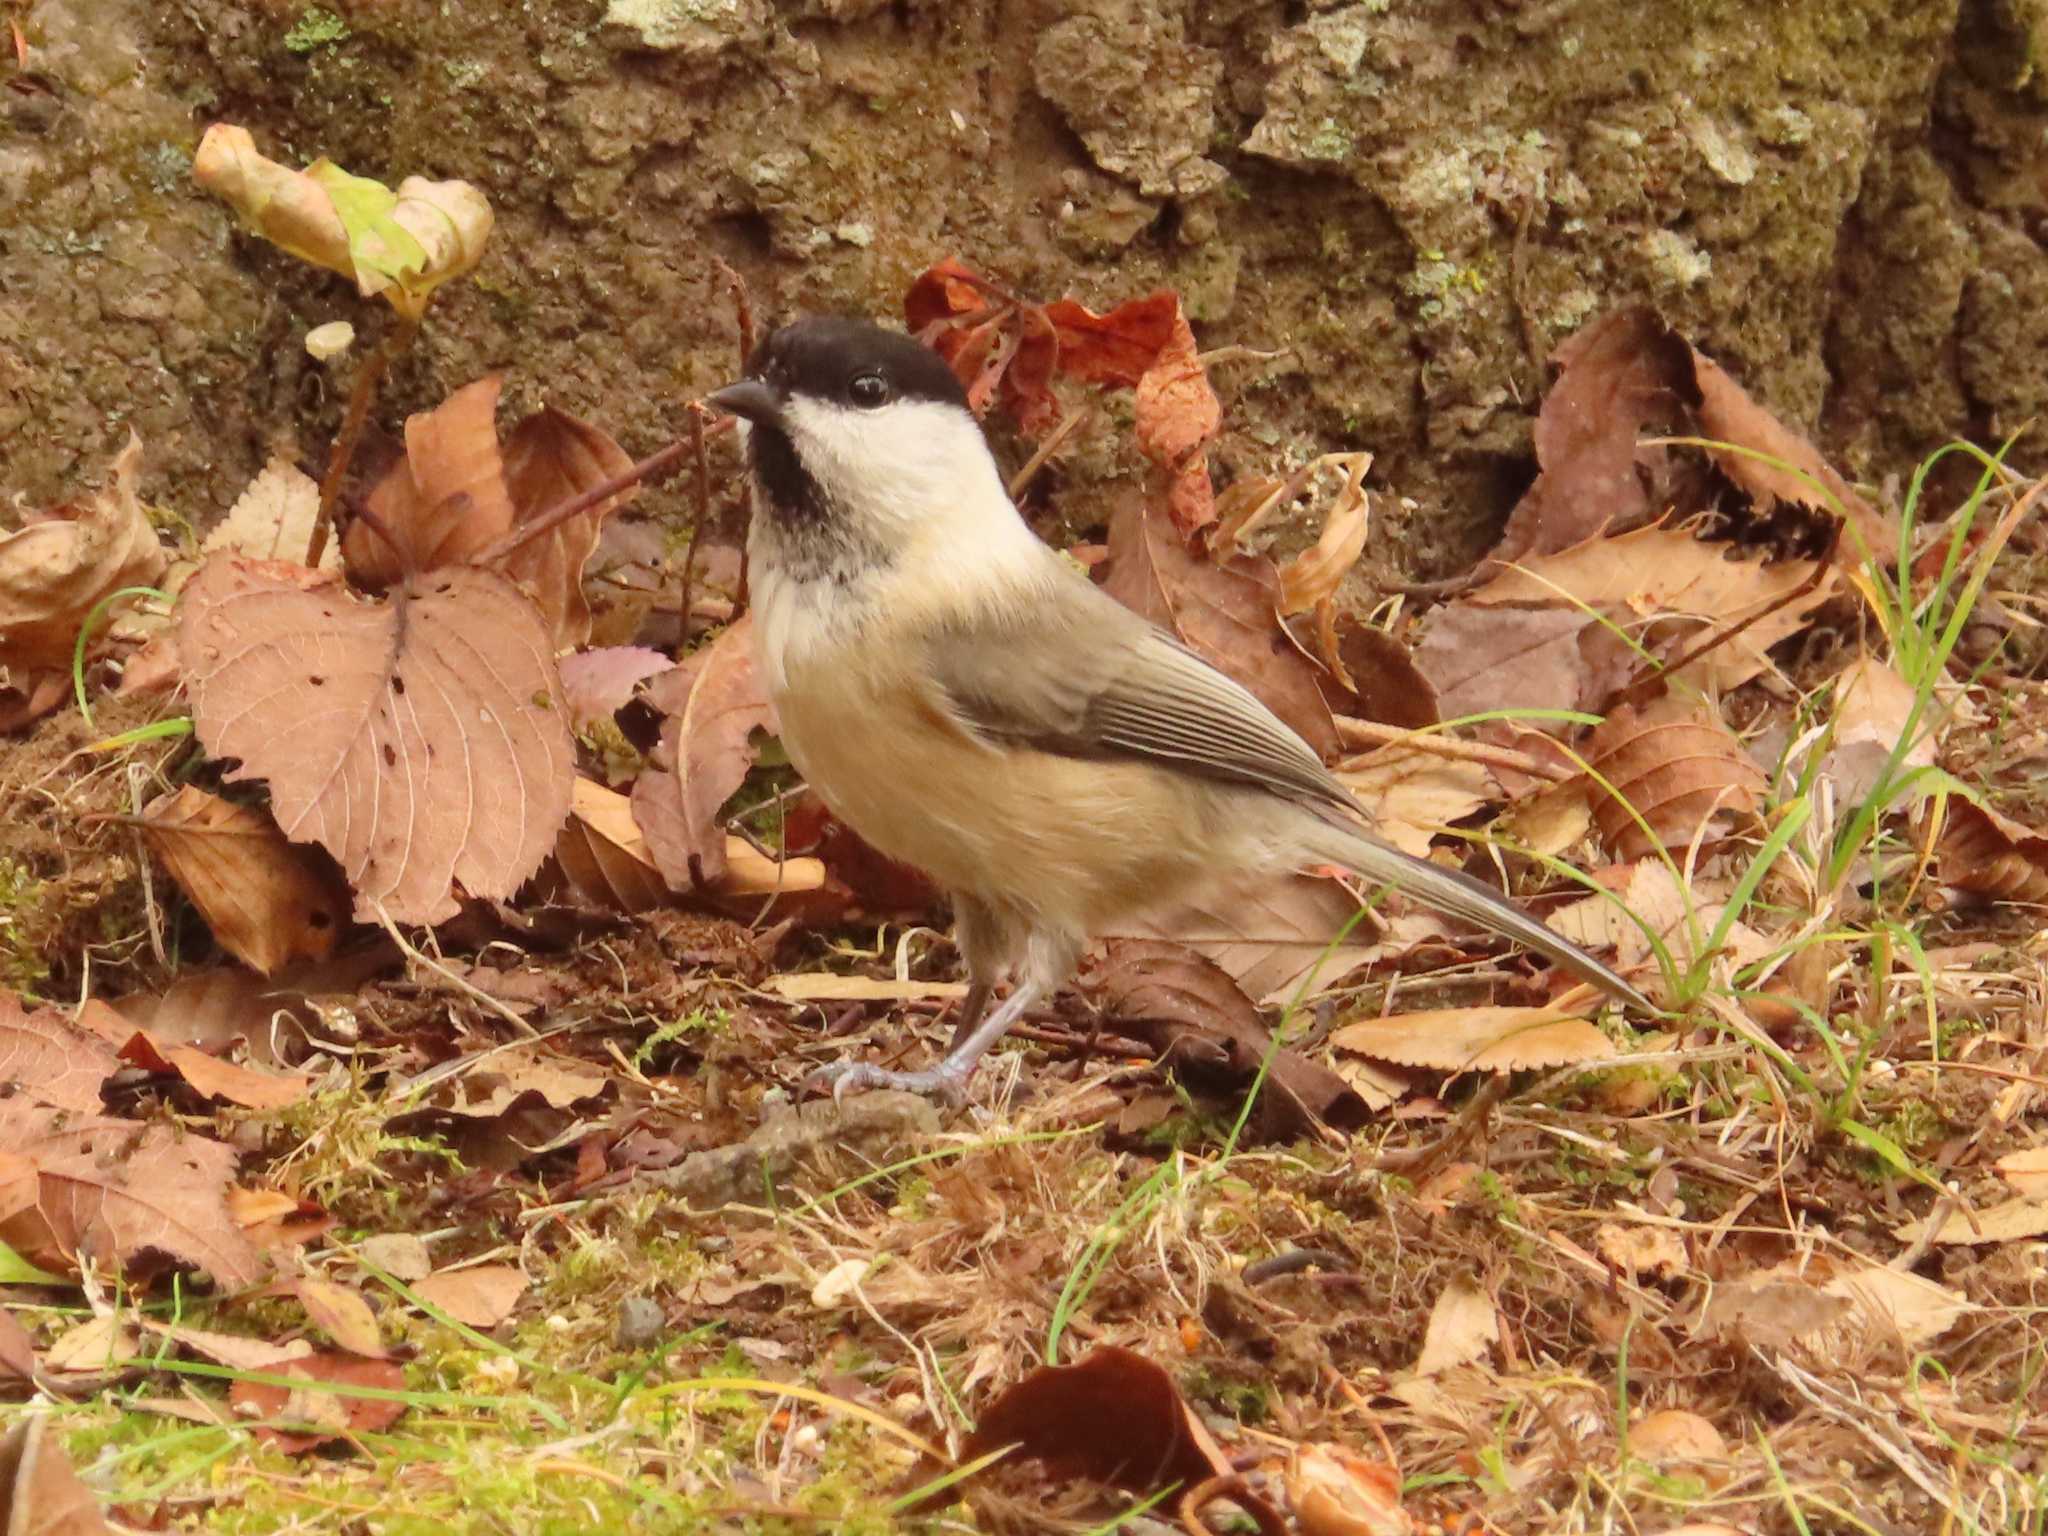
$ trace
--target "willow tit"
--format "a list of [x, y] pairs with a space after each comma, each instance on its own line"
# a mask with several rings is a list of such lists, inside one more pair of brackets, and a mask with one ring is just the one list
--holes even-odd
[[[950, 365], [915, 339], [855, 320], [817, 317], [784, 326], [762, 342], [742, 381], [710, 394], [708, 402], [745, 419], [754, 493], [748, 547], [757, 657], [791, 760], [839, 817], [877, 848], [924, 871], [951, 894], [971, 986], [950, 1052], [930, 1071], [894, 1071], [850, 1060], [821, 1069], [806, 1086], [842, 1092], [885, 1085], [959, 1102], [979, 1057], [1068, 978], [1090, 937], [1188, 894], [1222, 870], [1338, 865], [1529, 946], [1632, 1005], [1656, 1011], [1628, 982], [1475, 879], [1398, 852], [1366, 834], [1363, 809], [1304, 742], [1244, 688], [1104, 593], [1037, 538], [1019, 515]], [[1013, 990], [992, 1012], [987, 1004], [1006, 975]]]

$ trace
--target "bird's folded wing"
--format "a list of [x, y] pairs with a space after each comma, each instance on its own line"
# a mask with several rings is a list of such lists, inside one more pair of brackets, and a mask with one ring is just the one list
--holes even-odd
[[[932, 670], [954, 714], [973, 732], [1066, 756], [1139, 759], [1203, 777], [1259, 785], [1321, 809], [1358, 814], [1357, 802], [1330, 776], [1312, 750], [1247, 690], [1138, 617], [1108, 604], [1088, 615], [1093, 624], [1061, 630], [1057, 639], [1021, 635], [935, 643], [930, 650]], [[1130, 622], [1104, 621], [1110, 611]]]

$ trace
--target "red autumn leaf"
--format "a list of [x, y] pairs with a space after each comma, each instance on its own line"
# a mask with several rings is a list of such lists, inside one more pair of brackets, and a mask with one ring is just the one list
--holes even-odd
[[[291, 1387], [239, 1380], [231, 1384], [229, 1402], [241, 1418], [265, 1420], [254, 1427], [259, 1438], [292, 1455], [361, 1433], [375, 1433], [387, 1428], [402, 1415], [406, 1404], [385, 1397], [356, 1395], [349, 1388], [368, 1388], [379, 1392], [403, 1390], [404, 1373], [396, 1363], [333, 1352], [323, 1352], [285, 1363], [274, 1374], [303, 1380], [310, 1385]], [[340, 1390], [325, 1390], [311, 1383], [329, 1383]]]

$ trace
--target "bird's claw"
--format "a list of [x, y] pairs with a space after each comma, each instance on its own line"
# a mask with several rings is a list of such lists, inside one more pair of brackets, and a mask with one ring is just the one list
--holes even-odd
[[801, 1091], [804, 1096], [830, 1091], [835, 1107], [843, 1107], [846, 1095], [880, 1088], [894, 1089], [937, 1100], [952, 1109], [966, 1104], [967, 1072], [949, 1069], [946, 1065], [915, 1072], [886, 1069], [867, 1062], [843, 1061], [820, 1067], [805, 1078]]

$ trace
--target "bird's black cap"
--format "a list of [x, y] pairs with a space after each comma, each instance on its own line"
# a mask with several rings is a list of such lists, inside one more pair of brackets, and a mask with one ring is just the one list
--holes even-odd
[[815, 315], [776, 329], [759, 345], [747, 368], [747, 379], [767, 385], [780, 399], [795, 394], [844, 405], [874, 404], [856, 399], [854, 381], [867, 375], [879, 375], [890, 399], [937, 401], [967, 408], [965, 391], [944, 358], [912, 337], [857, 318]]

